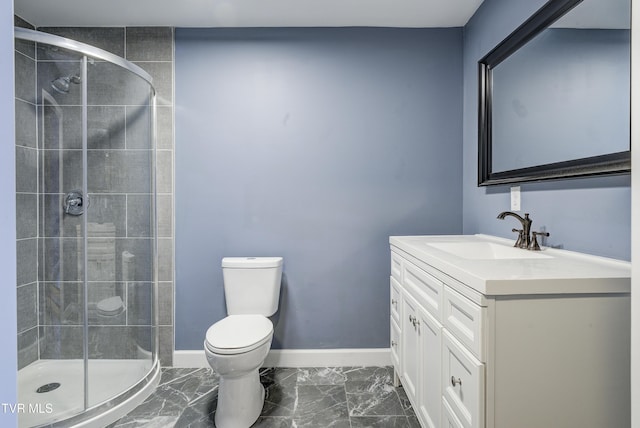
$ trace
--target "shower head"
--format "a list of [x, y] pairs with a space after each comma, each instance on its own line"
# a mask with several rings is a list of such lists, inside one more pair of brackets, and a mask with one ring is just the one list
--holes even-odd
[[79, 75], [73, 75], [71, 76], [66, 76], [60, 77], [56, 79], [51, 82], [51, 87], [59, 93], [64, 94], [68, 94], [70, 87], [70, 83], [78, 84], [82, 81]]

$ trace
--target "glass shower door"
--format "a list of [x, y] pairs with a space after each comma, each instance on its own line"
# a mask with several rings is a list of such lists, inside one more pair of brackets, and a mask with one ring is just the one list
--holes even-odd
[[[79, 82], [86, 64], [83, 56], [73, 52], [40, 44], [37, 50], [38, 67], [39, 143], [38, 193], [39, 197], [39, 231], [38, 238], [39, 256], [38, 283], [40, 336], [39, 345], [40, 360], [37, 375], [38, 385], [19, 389], [20, 402], [39, 403], [52, 409], [52, 415], [45, 413], [24, 413], [19, 420], [21, 426], [39, 425], [41, 418], [63, 419], [85, 410], [85, 361], [84, 332], [85, 314], [84, 259], [78, 255], [83, 251], [85, 231], [82, 217], [78, 214], [85, 208], [82, 193], [84, 174], [82, 136], [82, 111], [83, 87]], [[50, 393], [59, 389], [63, 394]]]
[[147, 374], [153, 365], [155, 349], [154, 336], [155, 221], [154, 156], [153, 138], [154, 124], [154, 96], [148, 82], [126, 69], [109, 62], [93, 61], [87, 68], [87, 187], [90, 203], [86, 219], [87, 241], [86, 253], [88, 341], [88, 406], [92, 407], [131, 387]]

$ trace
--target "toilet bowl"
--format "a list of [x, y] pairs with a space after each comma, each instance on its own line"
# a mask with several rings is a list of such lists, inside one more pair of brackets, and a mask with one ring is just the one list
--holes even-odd
[[258, 369], [262, 366], [269, 351], [273, 336], [273, 324], [267, 317], [272, 315], [277, 311], [282, 271], [282, 257], [259, 258], [247, 257], [245, 258], [224, 258], [222, 262], [224, 280], [225, 298], [229, 315], [211, 326], [207, 331], [204, 342], [204, 349], [209, 364], [219, 376], [218, 401], [215, 416], [216, 428], [249, 428], [259, 417], [264, 403], [265, 391], [260, 382]]
[[260, 383], [258, 370], [264, 361], [270, 348], [273, 335], [273, 327], [271, 321], [262, 315], [231, 315], [216, 323], [208, 329], [205, 342], [205, 353], [210, 366], [220, 375], [218, 394], [218, 405], [215, 417], [216, 428], [238, 428], [251, 426], [260, 415], [264, 401], [264, 388]]

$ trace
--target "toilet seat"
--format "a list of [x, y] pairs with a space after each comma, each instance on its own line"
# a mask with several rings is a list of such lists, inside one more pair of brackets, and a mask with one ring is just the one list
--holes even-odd
[[269, 319], [261, 315], [252, 315], [230, 315], [212, 325], [207, 331], [206, 335], [205, 346], [212, 352], [218, 354], [238, 354], [248, 352], [262, 345], [271, 339], [273, 331], [273, 325]]

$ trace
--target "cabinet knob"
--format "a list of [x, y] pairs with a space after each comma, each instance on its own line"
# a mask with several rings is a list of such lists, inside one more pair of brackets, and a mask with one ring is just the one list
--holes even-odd
[[397, 301], [396, 299], [392, 299], [391, 302], [392, 305], [397, 306]]
[[462, 381], [459, 377], [457, 380], [454, 376], [451, 376], [451, 383], [454, 388], [457, 384], [462, 385]]
[[417, 317], [413, 316], [414, 315], [409, 315], [409, 320], [412, 324], [414, 328], [415, 328], [420, 325], [419, 321], [418, 321]]
[[396, 347], [397, 346], [397, 342], [395, 341], [391, 341], [391, 343], [392, 347]]

